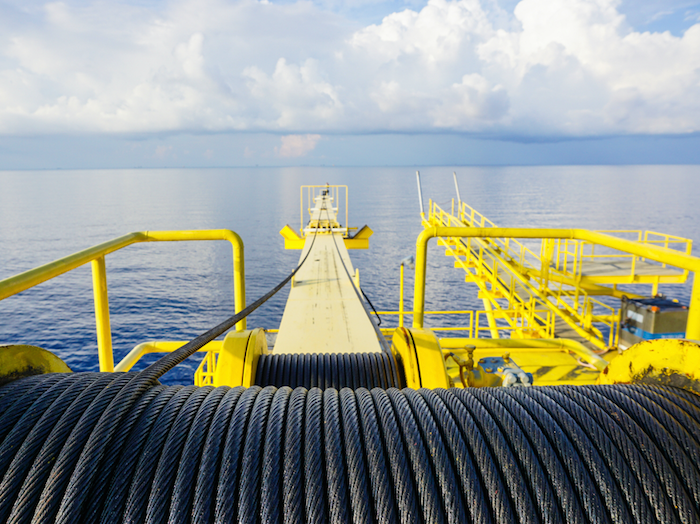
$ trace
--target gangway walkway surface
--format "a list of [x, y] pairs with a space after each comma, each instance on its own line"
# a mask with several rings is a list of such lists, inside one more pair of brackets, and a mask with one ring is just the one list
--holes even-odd
[[339, 232], [330, 195], [321, 195], [315, 199], [315, 206], [311, 211], [311, 219], [300, 261], [309, 253], [309, 257], [294, 278], [274, 347], [274, 353], [368, 353], [382, 351], [375, 330], [354, 288], [351, 277], [355, 272], [344, 243], [343, 233]]

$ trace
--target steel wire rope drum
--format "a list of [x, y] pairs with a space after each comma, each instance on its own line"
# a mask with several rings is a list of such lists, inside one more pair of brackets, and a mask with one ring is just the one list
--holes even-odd
[[[131, 379], [133, 374], [103, 373], [47, 374], [20, 379], [0, 388], [0, 522], [114, 522], [407, 523], [486, 523], [627, 522], [693, 523], [700, 522], [700, 396], [672, 387], [616, 385], [433, 390], [342, 388], [331, 387], [354, 379], [342, 379], [338, 364], [319, 356], [330, 379], [310, 379], [326, 387], [190, 387], [156, 385], [145, 389], [124, 413], [114, 431], [103, 437], [100, 415]], [[84, 461], [87, 443], [104, 438], [104, 452]], [[275, 373], [288, 379], [292, 370], [278, 364]], [[92, 480], [81, 485], [79, 475]]]
[[316, 387], [322, 389], [333, 388], [339, 390], [345, 387], [356, 389], [361, 388], [372, 389], [376, 387], [387, 389], [391, 387], [401, 387], [402, 383], [393, 357], [388, 352], [374, 352], [376, 353], [274, 354], [263, 354], [258, 357], [255, 380], [255, 385], [263, 387], [272, 385], [277, 387], [286, 386], [294, 388], [301, 386], [309, 389]]

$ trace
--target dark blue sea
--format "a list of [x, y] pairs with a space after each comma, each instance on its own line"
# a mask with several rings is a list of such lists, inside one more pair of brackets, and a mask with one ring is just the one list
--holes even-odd
[[[351, 251], [351, 258], [360, 271], [362, 288], [378, 310], [398, 309], [399, 261], [415, 252], [415, 240], [421, 230], [415, 171], [420, 168], [425, 203], [431, 198], [448, 209], [455, 194], [452, 172], [457, 172], [462, 199], [501, 226], [652, 230], [700, 240], [700, 166], [551, 166], [543, 167], [486, 167], [266, 168], [0, 171], [0, 280], [132, 231], [223, 228], [237, 231], [245, 243], [247, 299], [249, 303], [269, 290], [295, 267], [299, 251], [285, 251], [279, 230], [286, 224], [299, 228], [299, 187], [304, 184], [348, 184], [350, 226], [368, 225], [374, 230], [369, 251]], [[228, 242], [139, 243], [107, 256], [110, 309], [115, 362], [139, 343], [150, 340], [190, 340], [233, 314], [232, 252]], [[0, 302], [0, 343], [29, 343], [53, 350], [75, 370], [97, 370], [97, 356], [90, 264]], [[475, 290], [465, 284], [463, 275], [433, 242], [430, 249], [427, 309], [482, 309]], [[249, 327], [278, 328], [287, 295], [286, 288], [248, 318]], [[198, 358], [169, 373], [165, 381], [191, 383]], [[681, 286], [662, 286], [663, 293], [688, 303], [691, 281]], [[412, 296], [413, 275], [407, 274], [407, 310]]]

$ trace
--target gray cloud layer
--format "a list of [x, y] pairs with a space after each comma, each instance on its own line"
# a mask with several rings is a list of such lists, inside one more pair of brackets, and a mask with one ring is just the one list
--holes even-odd
[[488, 0], [431, 0], [420, 10], [406, 10], [388, 15], [379, 24], [360, 27], [345, 18], [304, 1], [281, 5], [251, 0], [184, 0], [149, 8], [100, 1], [74, 5], [56, 2], [22, 10], [5, 5], [0, 22], [0, 134], [27, 135], [58, 133], [118, 133], [254, 131], [297, 134], [404, 132], [467, 132], [489, 137], [568, 137], [625, 134], [682, 134], [700, 131], [700, 24], [695, 24], [680, 37], [668, 34], [631, 31], [614, 0], [522, 0], [510, 14]]

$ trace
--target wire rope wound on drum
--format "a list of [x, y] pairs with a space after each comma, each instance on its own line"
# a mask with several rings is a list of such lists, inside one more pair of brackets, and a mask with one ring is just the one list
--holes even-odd
[[[19, 380], [0, 388], [0, 522], [116, 522], [250, 522], [415, 523], [698, 522], [700, 513], [700, 397], [680, 389], [631, 385], [427, 390], [263, 387], [239, 388], [154, 385], [143, 390], [124, 412], [112, 432], [102, 419], [107, 406], [128, 386], [134, 374], [80, 373], [42, 375]], [[103, 445], [103, 453], [92, 453], [96, 441]]]
[[262, 355], [258, 358], [255, 385], [262, 386], [272, 385], [277, 387], [288, 386], [295, 388], [301, 386], [309, 389], [316, 387], [323, 389], [333, 388], [339, 390], [345, 387], [353, 389], [363, 388], [370, 389], [377, 387], [384, 389], [401, 386], [393, 357], [385, 352], [375, 353], [323, 354], [272, 354]]

